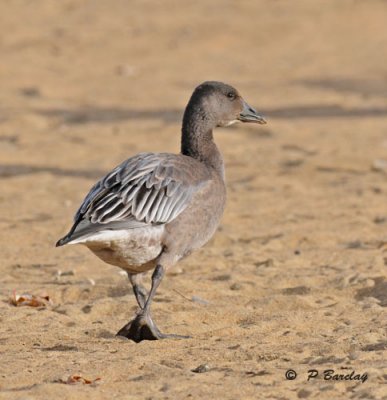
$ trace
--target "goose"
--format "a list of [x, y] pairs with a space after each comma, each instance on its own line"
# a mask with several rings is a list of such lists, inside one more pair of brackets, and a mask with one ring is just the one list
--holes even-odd
[[[247, 104], [238, 91], [230, 85], [215, 81], [206, 81], [195, 88], [183, 115], [180, 154], [162, 153], [140, 153], [124, 161], [94, 185], [86, 196], [75, 215], [73, 225], [68, 234], [57, 242], [56, 246], [71, 244], [83, 244], [105, 262], [119, 267], [126, 271], [139, 307], [134, 317], [116, 334], [137, 342], [169, 338], [183, 338], [188, 336], [161, 333], [152, 319], [150, 310], [153, 299], [166, 271], [178, 262], [206, 244], [214, 234], [218, 226], [225, 207], [226, 199], [225, 171], [223, 158], [214, 141], [213, 128], [228, 126], [236, 122], [265, 124], [266, 120]], [[149, 294], [142, 284], [142, 276], [153, 269]]]

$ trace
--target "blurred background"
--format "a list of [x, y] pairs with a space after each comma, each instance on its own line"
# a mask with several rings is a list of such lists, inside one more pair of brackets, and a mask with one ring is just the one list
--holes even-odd
[[[0, 287], [5, 299], [12, 290], [49, 293], [60, 311], [31, 314], [28, 321], [34, 334], [27, 340], [22, 333], [28, 311], [14, 312], [7, 303], [2, 304], [8, 333], [4, 342], [13, 372], [5, 374], [5, 385], [34, 384], [42, 378], [51, 382], [56, 372], [39, 369], [45, 357], [34, 354], [30, 361], [37, 369], [27, 377], [20, 378], [23, 362], [17, 355], [21, 343], [55, 346], [58, 336], [63, 343], [77, 341], [86, 353], [104, 338], [107, 347], [79, 364], [67, 354], [59, 371], [99, 372], [115, 383], [114, 371], [121, 361], [113, 355], [112, 364], [104, 365], [106, 349], [122, 351], [111, 335], [126, 321], [128, 304], [135, 306], [124, 277], [80, 247], [54, 249], [54, 242], [68, 231], [74, 212], [95, 180], [128, 157], [142, 151], [179, 152], [181, 116], [193, 89], [204, 80], [220, 80], [235, 86], [249, 103], [268, 118], [267, 127], [240, 125], [218, 130], [214, 137], [225, 157], [229, 199], [221, 228], [210, 245], [181, 264], [173, 278], [164, 281], [155, 312], [162, 315], [167, 328], [183, 317], [179, 333], [192, 333], [199, 339], [212, 330], [227, 341], [210, 342], [212, 362], [220, 366], [255, 368], [258, 359], [266, 373], [265, 382], [280, 384], [286, 363], [277, 354], [306, 365], [324, 354], [348, 361], [353, 368], [374, 370], [373, 382], [382, 382], [386, 338], [382, 323], [386, 305], [387, 143], [387, 2], [382, 0], [213, 1], [87, 0], [9, 0], [0, 3], [0, 270]], [[184, 382], [184, 371], [206, 354], [198, 347], [170, 371], [144, 368], [153, 379], [148, 389], [175, 374], [198, 396], [212, 383], [202, 378], [203, 387]], [[131, 358], [157, 363], [158, 357], [177, 358], [189, 345], [179, 342], [174, 349], [159, 343], [156, 359], [142, 347], [131, 348]], [[230, 373], [226, 380], [219, 371], [230, 396], [247, 375]], [[176, 288], [188, 298], [195, 294], [208, 300], [209, 305], [205, 310], [177, 295]], [[347, 385], [326, 389], [344, 397]], [[96, 323], [92, 340], [82, 332]], [[228, 350], [234, 342], [241, 348], [231, 355]], [[249, 382], [244, 388], [252, 395], [256, 389]], [[292, 334], [278, 339], [285, 327]], [[118, 391], [126, 387], [116, 384], [109, 389]], [[73, 327], [64, 335], [62, 325]], [[140, 382], [132, 385], [141, 394]], [[171, 393], [182, 393], [172, 385]], [[361, 398], [363, 388], [355, 391]]]

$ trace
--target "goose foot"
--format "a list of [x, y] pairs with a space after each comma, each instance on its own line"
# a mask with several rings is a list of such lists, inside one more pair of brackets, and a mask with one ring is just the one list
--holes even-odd
[[144, 340], [174, 339], [184, 339], [191, 338], [187, 336], [171, 334], [165, 334], [161, 333], [149, 315], [141, 313], [132, 320], [122, 328], [119, 331], [116, 335], [125, 337], [138, 343]]

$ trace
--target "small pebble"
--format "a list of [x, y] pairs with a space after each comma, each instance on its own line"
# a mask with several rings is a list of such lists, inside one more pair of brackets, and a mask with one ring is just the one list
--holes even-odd
[[90, 313], [92, 309], [92, 305], [85, 305], [82, 309], [83, 312], [87, 314], [88, 313]]
[[202, 364], [197, 367], [191, 370], [192, 372], [197, 373], [204, 373], [209, 371], [210, 369], [210, 367], [206, 364]]
[[274, 263], [273, 259], [269, 258], [267, 259], [262, 261], [258, 261], [253, 264], [257, 267], [262, 267], [260, 266], [267, 267], [271, 267], [275, 264]]
[[312, 392], [308, 390], [304, 389], [301, 389], [297, 394], [298, 398], [308, 398]]
[[72, 270], [64, 271], [58, 270], [56, 274], [57, 277], [59, 278], [65, 276], [71, 276], [75, 275], [74, 271]]
[[353, 352], [350, 353], [348, 357], [349, 357], [350, 360], [354, 360], [358, 359], [359, 355], [358, 352], [353, 351]]
[[387, 222], [387, 217], [378, 216], [374, 218], [373, 222], [376, 224], [382, 224], [386, 222]]
[[240, 290], [242, 289], [242, 285], [238, 283], [233, 283], [230, 287], [231, 290]]
[[21, 88], [20, 91], [21, 94], [27, 97], [39, 97], [41, 94], [39, 89], [35, 87], [23, 87], [25, 88]]

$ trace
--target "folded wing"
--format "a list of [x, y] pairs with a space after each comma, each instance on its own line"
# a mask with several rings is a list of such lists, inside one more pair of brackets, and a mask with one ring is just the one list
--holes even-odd
[[106, 229], [131, 229], [147, 225], [168, 223], [174, 219], [188, 206], [193, 195], [200, 187], [206, 183], [206, 177], [201, 176], [197, 179], [198, 171], [192, 171], [196, 167], [187, 161], [186, 157], [163, 153], [141, 153], [125, 161], [102, 179], [90, 190], [76, 214], [74, 220], [74, 225], [68, 235], [59, 241], [56, 245], [62, 245], [84, 236]]

